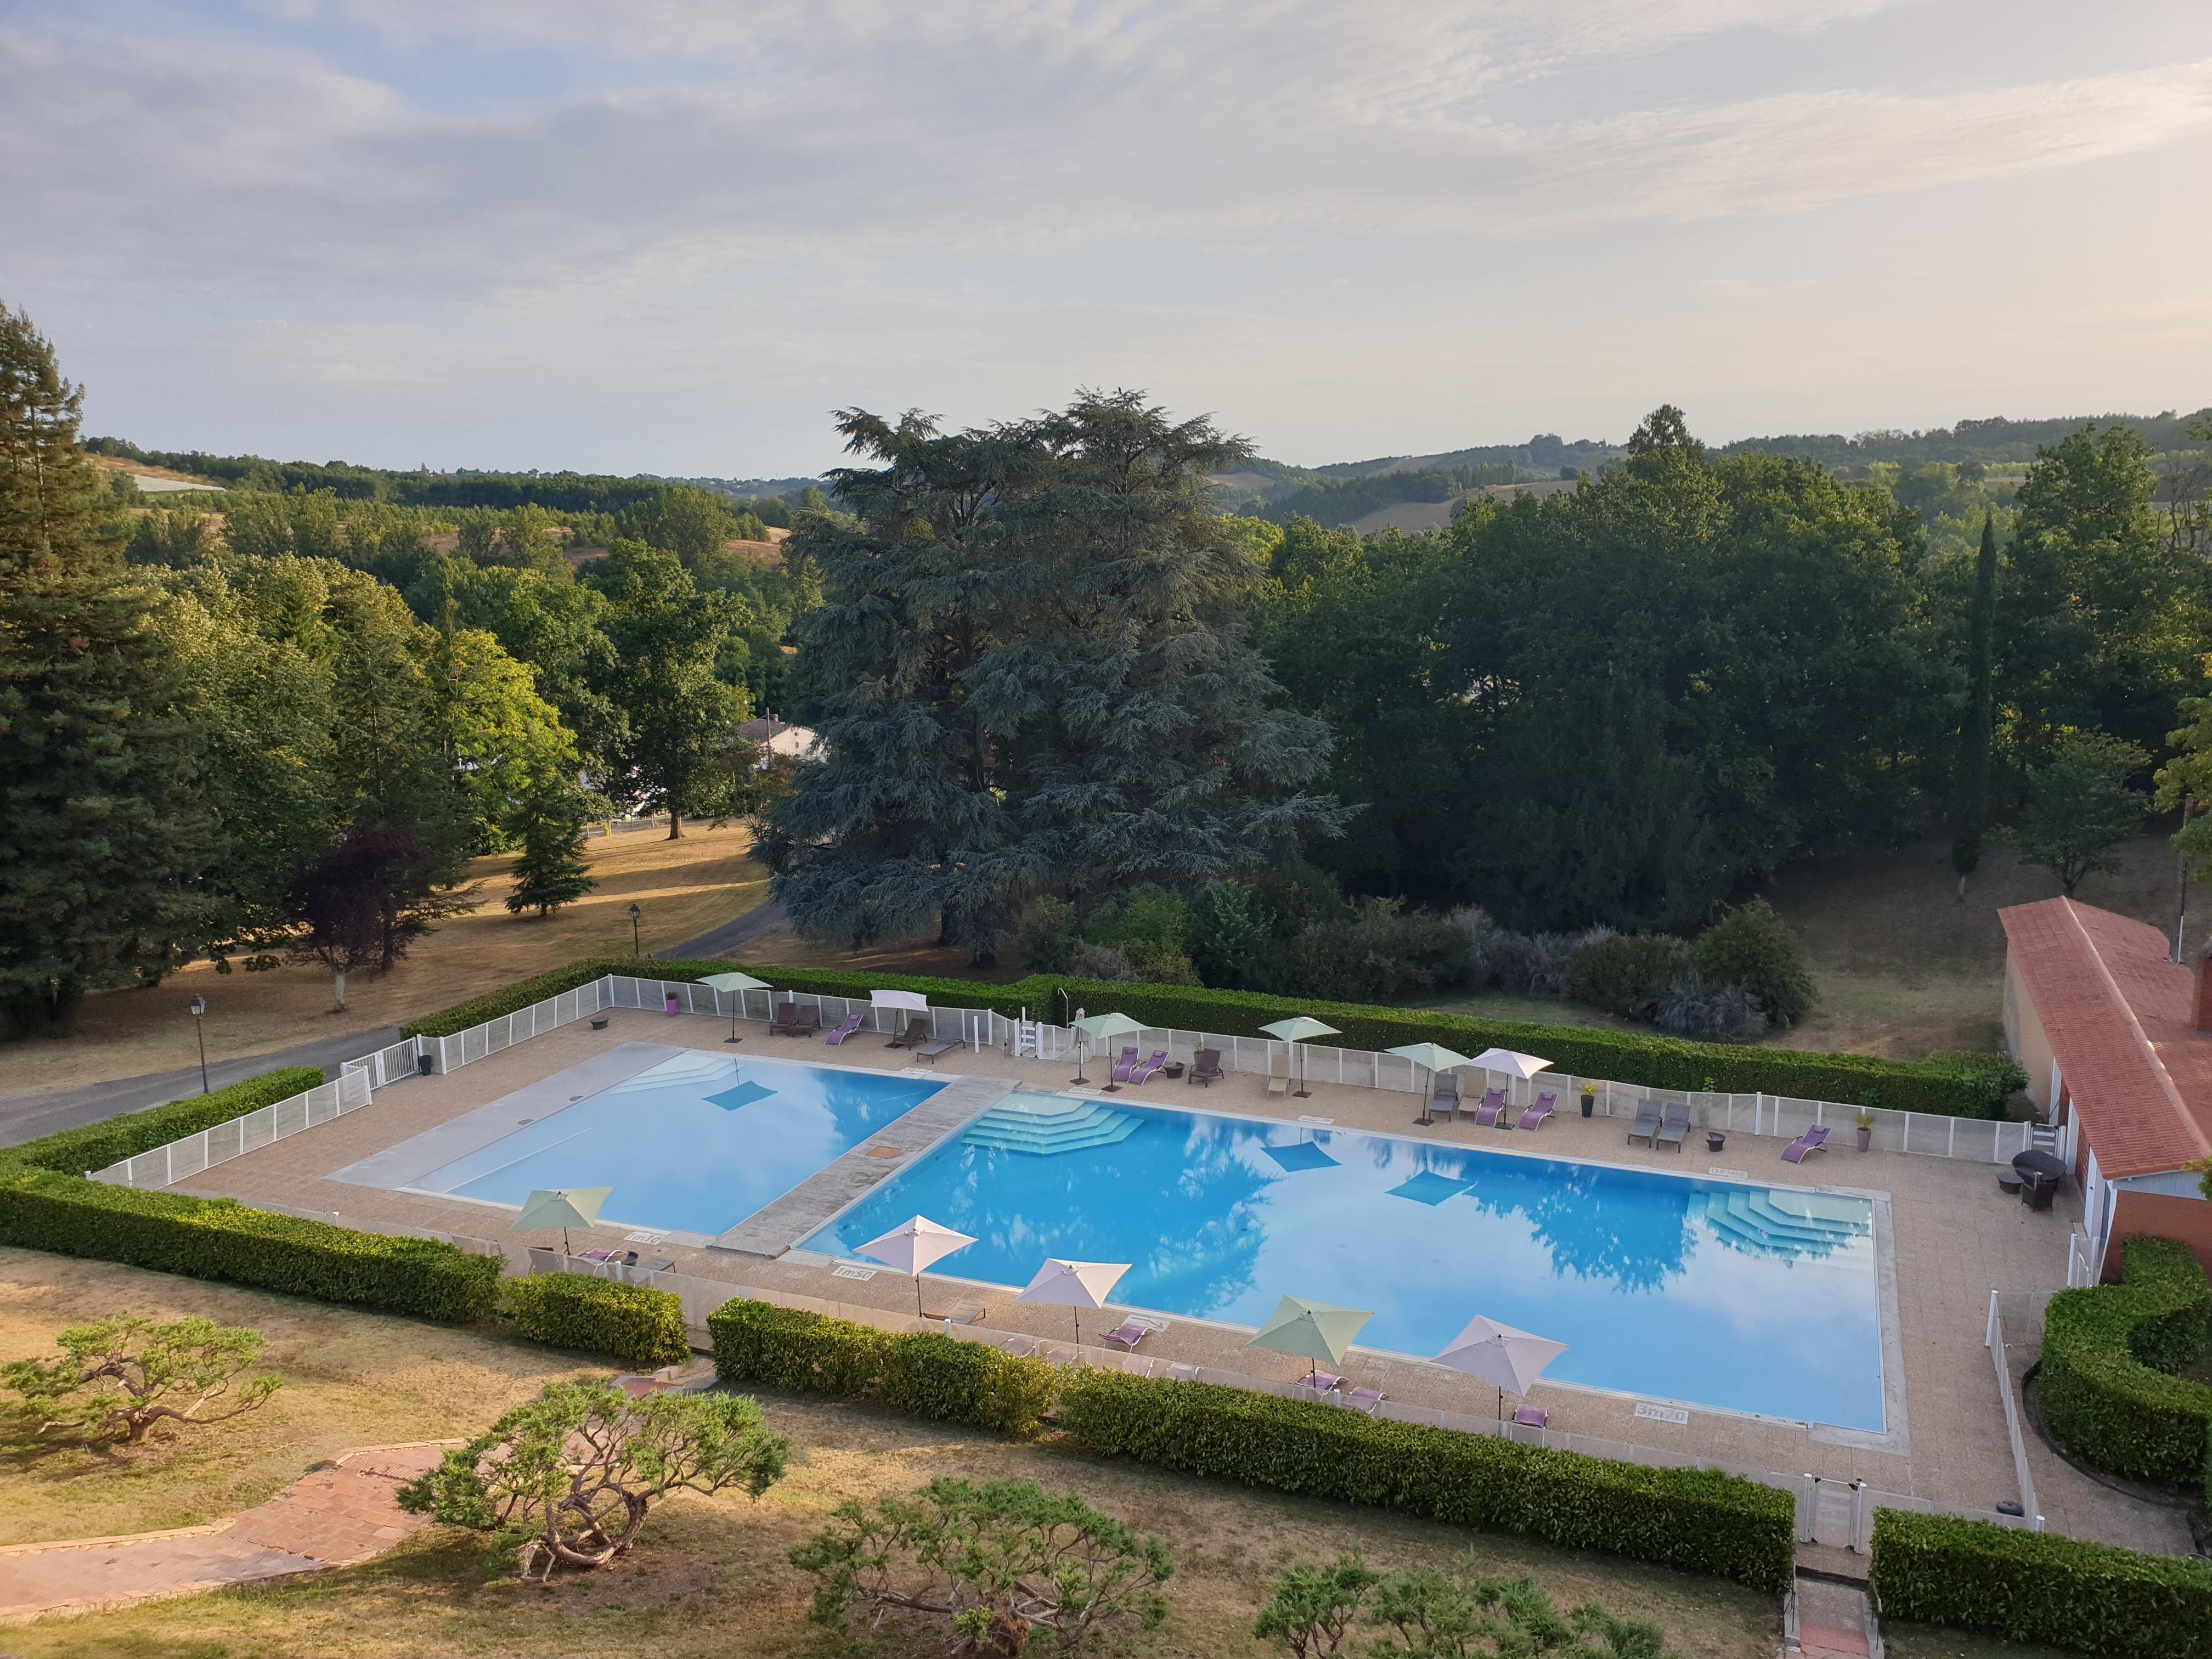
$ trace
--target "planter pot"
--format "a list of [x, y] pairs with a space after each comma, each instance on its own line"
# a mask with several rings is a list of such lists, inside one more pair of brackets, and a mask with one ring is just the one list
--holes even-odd
[[1585, 1095], [1581, 1097], [1581, 1115], [1585, 1120], [1593, 1117], [1594, 1105], [1594, 1096]]
[[1869, 1128], [1863, 1128], [1856, 1131], [1856, 1149], [1863, 1152], [1870, 1150], [1872, 1130]]

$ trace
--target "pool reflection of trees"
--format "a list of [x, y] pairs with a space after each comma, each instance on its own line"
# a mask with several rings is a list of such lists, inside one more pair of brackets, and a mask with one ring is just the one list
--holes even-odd
[[1685, 1186], [1680, 1203], [1651, 1201], [1648, 1194], [1623, 1186], [1618, 1176], [1586, 1165], [1547, 1162], [1524, 1170], [1503, 1168], [1495, 1162], [1486, 1164], [1480, 1184], [1463, 1195], [1492, 1214], [1522, 1216], [1549, 1252], [1555, 1268], [1570, 1270], [1585, 1278], [1608, 1279], [1630, 1291], [1654, 1291], [1683, 1270], [1689, 1247], [1689, 1189]]

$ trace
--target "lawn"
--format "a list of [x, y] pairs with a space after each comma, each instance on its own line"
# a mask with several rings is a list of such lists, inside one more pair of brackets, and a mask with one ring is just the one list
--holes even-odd
[[629, 956], [632, 948], [629, 904], [641, 907], [639, 937], [644, 952], [684, 942], [749, 909], [767, 896], [767, 872], [747, 855], [751, 831], [735, 824], [718, 830], [693, 825], [675, 842], [655, 829], [592, 839], [586, 854], [599, 888], [550, 919], [511, 916], [504, 907], [514, 854], [477, 860], [470, 868], [483, 902], [477, 910], [440, 924], [388, 975], [350, 975], [343, 1013], [333, 1013], [330, 974], [317, 964], [291, 964], [266, 973], [219, 975], [206, 962], [193, 964], [151, 991], [119, 990], [88, 998], [73, 1036], [17, 1043], [0, 1048], [1, 1092], [52, 1088], [191, 1066], [198, 1055], [186, 1004], [194, 994], [206, 1000], [205, 1032], [210, 1060], [264, 1052], [319, 1036], [386, 1026], [586, 956]]
[[[1774, 1599], [1716, 1581], [1532, 1546], [1374, 1512], [1258, 1494], [851, 1407], [769, 1395], [763, 1407], [797, 1452], [788, 1477], [756, 1506], [740, 1498], [677, 1499], [655, 1514], [636, 1553], [607, 1571], [540, 1589], [487, 1568], [475, 1540], [436, 1529], [366, 1566], [306, 1579], [36, 1624], [8, 1632], [10, 1655], [192, 1659], [334, 1654], [377, 1659], [459, 1653], [547, 1659], [638, 1651], [677, 1659], [830, 1655], [851, 1650], [804, 1621], [811, 1583], [783, 1556], [845, 1497], [909, 1491], [932, 1476], [1036, 1478], [1164, 1537], [1178, 1562], [1170, 1620], [1162, 1630], [1097, 1650], [1133, 1656], [1261, 1655], [1248, 1626], [1271, 1571], [1293, 1559], [1326, 1559], [1356, 1547], [1380, 1565], [1447, 1561], [1472, 1548], [1487, 1571], [1538, 1578], [1563, 1606], [1596, 1597], [1617, 1612], [1659, 1621], [1682, 1659], [1767, 1659], [1779, 1637]], [[27, 1449], [18, 1423], [0, 1466], [0, 1538], [9, 1540], [167, 1527], [216, 1516], [270, 1494], [317, 1458], [346, 1445], [441, 1437], [474, 1428], [544, 1376], [573, 1370], [562, 1358], [483, 1334], [442, 1330], [131, 1270], [0, 1252], [0, 1358], [36, 1352], [63, 1323], [124, 1305], [145, 1312], [197, 1311], [263, 1328], [287, 1383], [259, 1419], [210, 1431], [202, 1441], [110, 1459]], [[943, 1651], [943, 1640], [908, 1635], [878, 1648], [895, 1656]]]

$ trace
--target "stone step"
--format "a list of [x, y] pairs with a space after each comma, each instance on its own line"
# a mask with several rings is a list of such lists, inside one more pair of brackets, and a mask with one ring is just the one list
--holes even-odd
[[962, 1136], [963, 1144], [996, 1150], [1007, 1150], [1046, 1156], [1116, 1144], [1133, 1133], [1139, 1121], [1133, 1115], [1115, 1110], [1098, 1102], [1054, 1100], [1005, 1104], [981, 1115]]

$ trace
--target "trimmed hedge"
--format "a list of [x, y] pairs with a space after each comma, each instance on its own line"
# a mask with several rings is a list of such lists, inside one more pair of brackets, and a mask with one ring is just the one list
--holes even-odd
[[961, 1422], [1018, 1436], [1034, 1435], [1050, 1404], [1054, 1384], [1053, 1369], [1036, 1359], [1015, 1358], [981, 1344], [930, 1334], [897, 1334], [815, 1314], [739, 1298], [713, 1312], [708, 1321], [717, 1375], [720, 1379], [867, 1401], [933, 1420]]
[[1795, 1501], [1790, 1494], [1719, 1472], [1649, 1468], [1440, 1429], [1374, 1419], [1334, 1407], [1201, 1384], [1080, 1370], [1061, 1377], [1055, 1422], [1075, 1443], [1093, 1453], [1327, 1500], [1394, 1508], [1449, 1523], [1530, 1537], [1562, 1547], [1595, 1550], [1738, 1581], [1766, 1590], [1787, 1589], [1794, 1570]]
[[473, 1320], [492, 1312], [501, 1264], [498, 1258], [471, 1256], [444, 1243], [374, 1234], [247, 1208], [228, 1199], [204, 1199], [90, 1182], [76, 1176], [19, 1168], [0, 1176], [0, 1243], [237, 1284], [453, 1323]]
[[2043, 1644], [2085, 1653], [2136, 1659], [2212, 1659], [2212, 1563], [2137, 1553], [2051, 1534], [2005, 1528], [1991, 1522], [1882, 1510], [1875, 1516], [1870, 1585], [1882, 1617], [1985, 1631], [2014, 1642]]
[[[1487, 1019], [1431, 1012], [1285, 998], [1195, 987], [1085, 981], [1037, 975], [1006, 984], [827, 969], [795, 969], [747, 963], [747, 971], [777, 988], [865, 999], [874, 988], [918, 990], [934, 1002], [1051, 1018], [1072, 1006], [1116, 1010], [1153, 1026], [1258, 1037], [1264, 1024], [1304, 1012], [1339, 1028], [1346, 1047], [1378, 1051], [1431, 1039], [1469, 1054], [1493, 1046], [1544, 1054], [1559, 1072], [1656, 1088], [1751, 1092], [1966, 1117], [2002, 1118], [2007, 1099], [2027, 1081], [2016, 1065], [2002, 1054], [1952, 1054], [1915, 1062], [1758, 1046], [1696, 1042], [1637, 1031]], [[449, 1036], [612, 973], [686, 983], [729, 969], [727, 963], [584, 960], [407, 1024], [404, 1035]]]
[[2137, 1235], [2124, 1240], [2121, 1283], [2064, 1291], [2053, 1297], [2046, 1311], [2039, 1378], [2044, 1420], [2054, 1440], [2092, 1465], [2116, 1474], [2174, 1483], [2205, 1483], [2207, 1501], [2212, 1503], [2212, 1388], [2172, 1374], [2212, 1352], [2212, 1285], [2187, 1246], [2172, 1240]]
[[0, 1167], [15, 1164], [79, 1176], [236, 1118], [323, 1084], [322, 1072], [313, 1066], [293, 1066], [272, 1071], [197, 1097], [187, 1098], [58, 1133], [0, 1152]]
[[1790, 1494], [1713, 1472], [1651, 1468], [1367, 1417], [1341, 1409], [1196, 1383], [1160, 1382], [1089, 1370], [1058, 1373], [1035, 1359], [1017, 1359], [981, 1344], [934, 1335], [902, 1335], [758, 1302], [732, 1301], [708, 1317], [717, 1372], [726, 1381], [873, 1401], [919, 1415], [1022, 1433], [1033, 1432], [1048, 1409], [1067, 1438], [1087, 1451], [1316, 1498], [1402, 1509], [1427, 1517], [1714, 1574], [1772, 1590], [1786, 1589], [1793, 1567], [1795, 1502]]
[[582, 1273], [534, 1274], [503, 1281], [500, 1304], [521, 1335], [556, 1347], [604, 1355], [644, 1368], [684, 1364], [691, 1356], [680, 1299], [670, 1292]]

